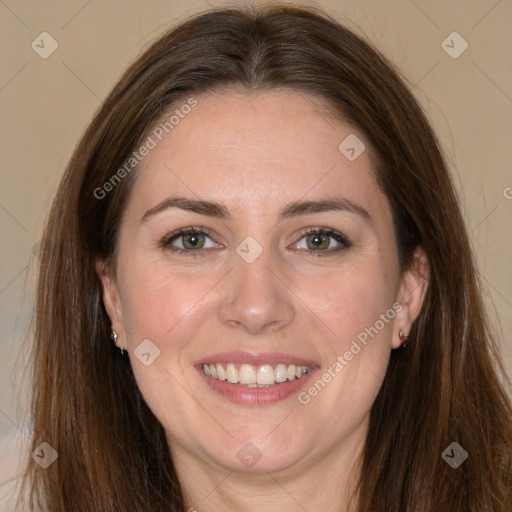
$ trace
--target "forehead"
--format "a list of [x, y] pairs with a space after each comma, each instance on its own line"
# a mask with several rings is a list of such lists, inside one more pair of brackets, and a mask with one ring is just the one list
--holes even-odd
[[334, 118], [318, 98], [291, 91], [273, 91], [254, 93], [228, 92], [217, 94], [206, 94], [195, 97], [196, 107], [181, 110], [178, 103], [161, 119], [164, 124], [175, 113], [173, 124], [167, 123], [167, 130], [149, 132], [156, 144], [143, 161], [137, 173], [132, 205], [139, 210], [176, 193], [200, 199], [222, 201], [230, 205], [234, 211], [243, 212], [250, 209], [254, 212], [265, 212], [299, 198], [310, 199], [323, 198], [327, 195], [341, 195], [376, 213], [388, 205], [377, 184], [371, 168], [370, 149], [359, 131], [348, 124]]

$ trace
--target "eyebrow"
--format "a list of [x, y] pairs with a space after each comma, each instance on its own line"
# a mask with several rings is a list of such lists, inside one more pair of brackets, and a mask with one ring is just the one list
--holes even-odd
[[[309, 201], [296, 201], [288, 204], [279, 214], [279, 220], [287, 219], [312, 214], [333, 211], [347, 211], [361, 216], [367, 220], [371, 220], [371, 216], [366, 209], [350, 200], [338, 197], [321, 200]], [[147, 210], [141, 219], [141, 223], [155, 216], [160, 213], [172, 208], [177, 208], [199, 214], [224, 220], [232, 220], [233, 216], [229, 210], [221, 203], [202, 200], [197, 200], [179, 196], [172, 196], [167, 198], [157, 205]]]

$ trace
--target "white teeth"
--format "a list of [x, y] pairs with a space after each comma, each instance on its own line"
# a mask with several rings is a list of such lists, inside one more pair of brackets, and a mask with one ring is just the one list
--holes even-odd
[[260, 365], [256, 367], [249, 364], [242, 364], [238, 370], [234, 363], [228, 363], [224, 365], [218, 363], [214, 364], [203, 364], [203, 370], [205, 374], [219, 380], [226, 380], [233, 384], [239, 384], [248, 387], [266, 387], [291, 380], [299, 379], [310, 372], [311, 368], [307, 366], [286, 365], [281, 363], [277, 364], [274, 369], [270, 364]]
[[217, 364], [216, 363], [217, 377], [220, 380], [226, 380], [226, 375], [225, 371], [222, 366], [223, 365]]
[[245, 385], [252, 384], [257, 384], [256, 372], [253, 366], [248, 364], [242, 364], [238, 372], [238, 382]]
[[231, 364], [227, 364], [226, 371], [226, 378], [228, 382], [233, 383], [238, 383], [239, 378], [238, 373], [238, 371], [233, 363], [229, 363]]
[[287, 379], [287, 369], [286, 365], [282, 364], [278, 364], [275, 369], [275, 381], [279, 383], [281, 382], [285, 382]]
[[258, 368], [257, 377], [257, 383], [260, 384], [270, 385], [275, 383], [275, 373], [273, 369], [270, 365], [266, 364], [267, 365], [262, 365]]

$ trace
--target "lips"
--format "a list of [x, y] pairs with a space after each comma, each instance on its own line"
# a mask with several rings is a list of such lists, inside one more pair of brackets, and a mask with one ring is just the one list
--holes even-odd
[[287, 365], [318, 367], [318, 363], [311, 360], [301, 358], [288, 354], [274, 352], [258, 353], [239, 351], [233, 351], [231, 352], [224, 352], [212, 354], [203, 358], [195, 363], [196, 366], [203, 364], [229, 363], [234, 363], [239, 368], [241, 364], [245, 363], [250, 365], [257, 366], [265, 364], [269, 364], [274, 366], [280, 363]]
[[238, 351], [213, 354], [197, 362], [195, 366], [209, 387], [218, 394], [238, 404], [251, 405], [262, 405], [275, 403], [288, 397], [305, 385], [310, 378], [320, 367], [316, 362], [281, 353], [262, 353], [258, 354]]

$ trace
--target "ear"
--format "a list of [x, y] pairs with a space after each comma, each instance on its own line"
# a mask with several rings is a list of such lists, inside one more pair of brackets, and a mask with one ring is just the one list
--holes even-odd
[[414, 252], [410, 268], [403, 274], [399, 288], [397, 300], [402, 307], [396, 314], [392, 343], [392, 348], [397, 348], [401, 345], [400, 334], [401, 329], [408, 336], [412, 325], [420, 312], [428, 287], [430, 275], [430, 268], [427, 257], [423, 248], [419, 245]]
[[111, 322], [112, 327], [121, 339], [125, 339], [124, 320], [122, 306], [115, 279], [111, 271], [103, 258], [97, 257], [95, 263], [95, 268], [102, 284], [102, 296], [104, 305]]

